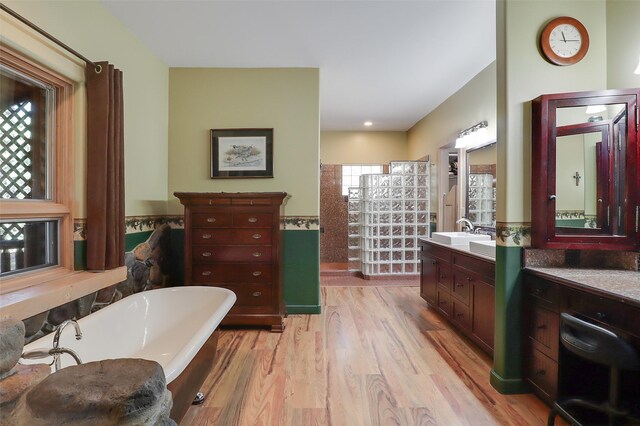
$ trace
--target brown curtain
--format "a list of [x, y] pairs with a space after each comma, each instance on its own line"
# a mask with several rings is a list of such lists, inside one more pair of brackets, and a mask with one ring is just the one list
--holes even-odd
[[86, 68], [87, 100], [87, 253], [87, 270], [109, 270], [124, 265], [125, 238], [124, 191], [124, 125], [122, 73], [107, 62], [97, 62], [102, 71], [98, 73], [93, 65], [88, 64]]

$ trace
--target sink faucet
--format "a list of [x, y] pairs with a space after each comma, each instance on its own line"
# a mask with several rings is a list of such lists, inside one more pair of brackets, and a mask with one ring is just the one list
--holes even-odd
[[82, 337], [82, 333], [78, 324], [76, 320], [71, 319], [65, 321], [58, 326], [55, 332], [53, 343], [53, 347], [51, 355], [53, 355], [54, 359], [55, 367], [56, 371], [61, 368], [60, 355], [62, 353], [68, 353], [74, 357], [77, 362], [81, 363], [78, 356], [74, 352], [69, 349], [59, 347], [59, 342], [61, 334], [65, 327], [70, 324], [74, 325], [75, 331], [75, 336], [76, 340], [80, 340]]
[[474, 230], [474, 226], [472, 222], [469, 219], [465, 218], [461, 218], [455, 222], [457, 223], [456, 224], [464, 223], [464, 224], [466, 227], [468, 232], [472, 233]]

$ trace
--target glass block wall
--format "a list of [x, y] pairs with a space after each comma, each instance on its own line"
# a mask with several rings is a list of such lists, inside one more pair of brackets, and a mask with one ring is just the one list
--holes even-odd
[[496, 227], [496, 222], [495, 189], [493, 185], [493, 176], [490, 174], [469, 174], [469, 185], [468, 192], [469, 196], [468, 205], [468, 219], [472, 221], [474, 225], [492, 227]]
[[429, 236], [430, 205], [430, 167], [428, 162], [391, 162], [389, 174], [369, 174], [360, 176], [360, 188], [349, 188], [349, 271], [361, 271], [365, 276], [384, 275], [417, 274], [419, 261], [419, 238]]

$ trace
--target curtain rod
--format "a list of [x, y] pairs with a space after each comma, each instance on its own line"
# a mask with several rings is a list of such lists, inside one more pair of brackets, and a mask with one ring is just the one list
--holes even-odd
[[36, 31], [47, 38], [66, 50], [84, 61], [89, 64], [93, 65], [96, 73], [100, 73], [102, 70], [102, 66], [95, 63], [67, 45], [56, 38], [33, 23], [17, 13], [2, 3], [0, 3], [0, 9], [12, 16]]

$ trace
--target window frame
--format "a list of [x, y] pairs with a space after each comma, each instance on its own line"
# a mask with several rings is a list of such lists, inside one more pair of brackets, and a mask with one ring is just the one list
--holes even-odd
[[0, 199], [0, 219], [4, 221], [12, 220], [17, 221], [29, 219], [44, 219], [57, 220], [59, 224], [58, 233], [58, 265], [17, 273], [2, 279], [0, 283], [0, 294], [18, 290], [39, 283], [53, 273], [57, 274], [74, 271], [73, 225], [74, 155], [73, 149], [74, 143], [73, 131], [74, 125], [74, 83], [67, 78], [37, 63], [20, 53], [3, 44], [0, 47], [0, 62], [5, 66], [54, 87], [55, 93], [53, 106], [55, 113], [53, 119], [53, 146], [51, 150], [53, 157], [50, 162], [52, 195], [50, 199], [12, 200]]

